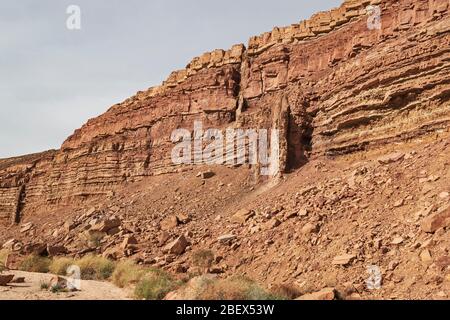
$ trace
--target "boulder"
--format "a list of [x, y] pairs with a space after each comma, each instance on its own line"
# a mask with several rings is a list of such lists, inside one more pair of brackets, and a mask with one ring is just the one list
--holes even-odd
[[14, 276], [15, 275], [4, 275], [0, 274], [0, 286], [5, 286], [13, 280]]
[[337, 265], [346, 266], [352, 263], [356, 258], [356, 256], [352, 254], [344, 254], [346, 255], [337, 256], [333, 259], [332, 263], [333, 265]]
[[30, 231], [34, 226], [34, 224], [30, 222], [29, 223], [23, 224], [21, 227], [20, 232], [23, 233]]
[[175, 240], [167, 245], [164, 249], [164, 252], [166, 252], [170, 254], [179, 255], [183, 254], [185, 252], [186, 248], [188, 245], [189, 244], [187, 240], [184, 236], [180, 236]]
[[18, 240], [14, 239], [11, 239], [9, 240], [3, 244], [2, 249], [4, 249], [12, 251], [18, 251], [22, 250], [23, 246], [23, 243]]
[[385, 165], [397, 162], [403, 160], [405, 156], [405, 154], [400, 152], [396, 152], [379, 158], [378, 161], [380, 164], [384, 164]]
[[251, 219], [255, 214], [254, 212], [246, 209], [240, 209], [232, 216], [231, 221], [234, 222], [242, 224], [246, 223], [249, 219]]
[[424, 232], [429, 233], [435, 233], [438, 229], [450, 226], [450, 207], [438, 213], [429, 216], [422, 221], [421, 227]]
[[138, 242], [134, 235], [127, 235], [124, 239], [121, 245], [121, 248], [125, 250], [126, 249], [131, 246], [137, 245], [138, 243]]
[[49, 256], [51, 257], [59, 255], [66, 254], [68, 251], [65, 246], [59, 245], [47, 245], [47, 248], [46, 248], [48, 255]]
[[91, 230], [102, 232], [106, 232], [105, 233], [114, 228], [120, 227], [121, 225], [121, 221], [118, 219], [115, 218], [111, 219], [106, 219], [101, 221], [97, 223], [92, 226]]

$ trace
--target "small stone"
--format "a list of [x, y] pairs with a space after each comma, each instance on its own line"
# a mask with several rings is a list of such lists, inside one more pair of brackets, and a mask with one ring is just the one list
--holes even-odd
[[27, 223], [23, 225], [22, 226], [20, 230], [21, 233], [24, 233], [31, 230], [34, 226], [34, 224], [30, 222], [31, 223]]
[[435, 264], [436, 262], [436, 265], [442, 268], [448, 268], [446, 267], [450, 266], [450, 256], [442, 256], [438, 258], [437, 257]]
[[170, 234], [168, 232], [164, 231], [158, 236], [158, 242], [160, 246], [164, 245], [170, 238]]
[[245, 209], [240, 209], [232, 216], [231, 221], [234, 222], [242, 224], [244, 224], [256, 214], [252, 211]]
[[101, 232], [105, 232], [105, 233], [112, 229], [120, 226], [121, 225], [121, 221], [118, 219], [107, 219], [93, 225], [91, 229], [92, 230]]
[[48, 255], [49, 256], [51, 257], [63, 254], [65, 254], [68, 252], [66, 248], [67, 247], [61, 246], [57, 246], [47, 245], [47, 248], [46, 248]]
[[430, 251], [427, 249], [426, 249], [421, 252], [420, 257], [422, 261], [422, 262], [426, 262], [427, 263], [432, 262], [433, 259], [432, 258]]
[[323, 301], [334, 300], [336, 295], [336, 292], [334, 288], [325, 288], [318, 292], [307, 294], [304, 295], [297, 299], [295, 300], [300, 300], [319, 301]]
[[443, 192], [439, 194], [439, 198], [444, 199], [450, 198], [448, 197], [450, 196], [449, 192]]
[[20, 284], [25, 283], [25, 277], [14, 277], [14, 278], [10, 283]]
[[394, 271], [397, 267], [399, 264], [399, 262], [397, 261], [391, 261], [388, 265], [388, 270], [390, 271]]
[[281, 225], [281, 223], [278, 219], [274, 219], [270, 221], [266, 224], [268, 230], [274, 229]]
[[169, 216], [162, 220], [160, 224], [161, 230], [165, 231], [169, 231], [174, 229], [178, 226], [179, 222], [177, 217], [175, 216]]
[[237, 238], [236, 236], [231, 234], [226, 234], [228, 235], [223, 235], [217, 238], [217, 241], [221, 243], [228, 243], [236, 239]]
[[305, 235], [309, 235], [310, 234], [319, 232], [320, 229], [318, 224], [308, 223], [301, 229], [301, 233]]
[[176, 216], [178, 220], [178, 222], [182, 224], [186, 224], [190, 222], [191, 220], [190, 216], [189, 215], [185, 213], [181, 213]]
[[399, 245], [403, 243], [404, 242], [404, 238], [402, 237], [396, 237], [392, 240], [391, 244], [394, 245]]
[[121, 245], [121, 248], [125, 250], [126, 249], [131, 246], [137, 245], [138, 243], [138, 242], [134, 235], [129, 235], [127, 236], [126, 236]]
[[215, 176], [215, 173], [211, 171], [205, 171], [207, 172], [202, 172], [200, 175], [201, 178], [204, 179], [209, 179]]
[[71, 221], [66, 221], [63, 226], [66, 233], [68, 233], [72, 230], [76, 228], [76, 224]]
[[333, 259], [332, 263], [333, 265], [337, 265], [346, 266], [350, 264], [356, 259], [356, 255], [350, 254], [344, 254], [346, 255], [337, 256]]
[[404, 159], [405, 155], [404, 153], [397, 152], [379, 158], [378, 161], [380, 164], [384, 164], [385, 165], [397, 162]]
[[306, 217], [308, 214], [308, 210], [306, 209], [302, 209], [298, 211], [298, 216], [302, 217]]
[[404, 204], [404, 200], [402, 199], [394, 203], [394, 207], [397, 208], [402, 207]]

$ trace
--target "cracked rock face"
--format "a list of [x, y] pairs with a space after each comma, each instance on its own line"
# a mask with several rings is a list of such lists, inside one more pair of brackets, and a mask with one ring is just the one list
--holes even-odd
[[[204, 128], [278, 128], [282, 134], [280, 158], [283, 170], [287, 171], [300, 168], [309, 161], [326, 156], [338, 157], [355, 154], [391, 144], [415, 140], [427, 134], [448, 130], [450, 118], [450, 31], [449, 0], [432, 0], [370, 1], [355, 0], [344, 2], [340, 8], [315, 15], [310, 19], [251, 38], [247, 46], [237, 45], [228, 50], [216, 50], [193, 59], [184, 70], [176, 71], [160, 86], [143, 91], [112, 107], [105, 113], [87, 122], [64, 142], [61, 149], [17, 158], [0, 160], [0, 225], [6, 226], [42, 212], [58, 215], [83, 205], [84, 201], [93, 199], [106, 203], [113, 199], [117, 190], [150, 177], [168, 173], [182, 173], [185, 168], [173, 165], [170, 156], [174, 144], [170, 141], [172, 130], [180, 128], [192, 129], [195, 120], [202, 120]], [[371, 4], [381, 6], [381, 29], [368, 29], [366, 7]], [[306, 233], [315, 235], [321, 228], [315, 220]], [[383, 160], [388, 164], [403, 160], [392, 155]]]

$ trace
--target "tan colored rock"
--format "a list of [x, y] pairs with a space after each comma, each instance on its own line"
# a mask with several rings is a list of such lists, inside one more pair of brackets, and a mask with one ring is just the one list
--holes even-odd
[[312, 301], [317, 300], [323, 301], [330, 300], [334, 300], [335, 298], [335, 289], [333, 288], [325, 288], [318, 292], [303, 295], [297, 299], [295, 300], [308, 300]]
[[431, 254], [431, 252], [427, 249], [426, 249], [421, 252], [420, 257], [422, 261], [422, 262], [429, 263], [433, 261]]
[[175, 230], [179, 223], [177, 216], [170, 216], [161, 221], [160, 226], [161, 230], [166, 231]]
[[337, 265], [346, 266], [350, 264], [356, 259], [356, 255], [350, 254], [344, 254], [346, 255], [337, 256], [333, 259], [332, 263], [333, 265]]
[[301, 233], [305, 235], [309, 235], [310, 234], [319, 232], [320, 228], [318, 224], [314, 223], [308, 223], [301, 229]]
[[23, 233], [30, 231], [32, 228], [33, 230], [34, 224], [30, 222], [28, 223], [27, 223], [21, 226], [20, 232]]
[[47, 245], [47, 247], [46, 249], [49, 256], [51, 257], [68, 253], [68, 251], [66, 247], [61, 245]]
[[135, 236], [133, 235], [127, 235], [124, 239], [121, 245], [121, 248], [125, 250], [126, 249], [130, 246], [133, 246], [138, 244], [138, 242]]
[[244, 224], [255, 215], [254, 212], [246, 209], [240, 209], [232, 216], [231, 221], [234, 222], [242, 224]]
[[217, 238], [217, 241], [221, 243], [229, 243], [238, 238], [236, 237], [238, 236], [236, 236], [232, 234], [225, 234], [227, 235], [223, 235]]
[[115, 218], [113, 219], [107, 219], [100, 221], [102, 222], [97, 223], [92, 226], [91, 230], [102, 232], [106, 232], [105, 233], [114, 228], [116, 228], [120, 226], [121, 225], [121, 221], [119, 219]]
[[404, 159], [405, 155], [405, 154], [400, 152], [396, 152], [379, 158], [378, 161], [380, 164], [384, 164], [385, 165], [397, 162]]

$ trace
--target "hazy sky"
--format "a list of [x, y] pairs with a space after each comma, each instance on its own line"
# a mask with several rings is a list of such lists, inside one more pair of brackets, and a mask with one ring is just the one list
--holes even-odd
[[[251, 0], [233, 1], [203, 0], [70, 0], [1, 0], [0, 8], [0, 158], [59, 148], [64, 139], [89, 119], [102, 113], [112, 105], [122, 101], [136, 92], [158, 84], [174, 70], [184, 68], [192, 58], [204, 52], [220, 48], [226, 49], [237, 43], [247, 43], [249, 37], [271, 30], [275, 26], [285, 26], [309, 17], [316, 12], [338, 6], [342, 0]], [[70, 30], [66, 29], [67, 7], [73, 4], [81, 7], [81, 30]]]

